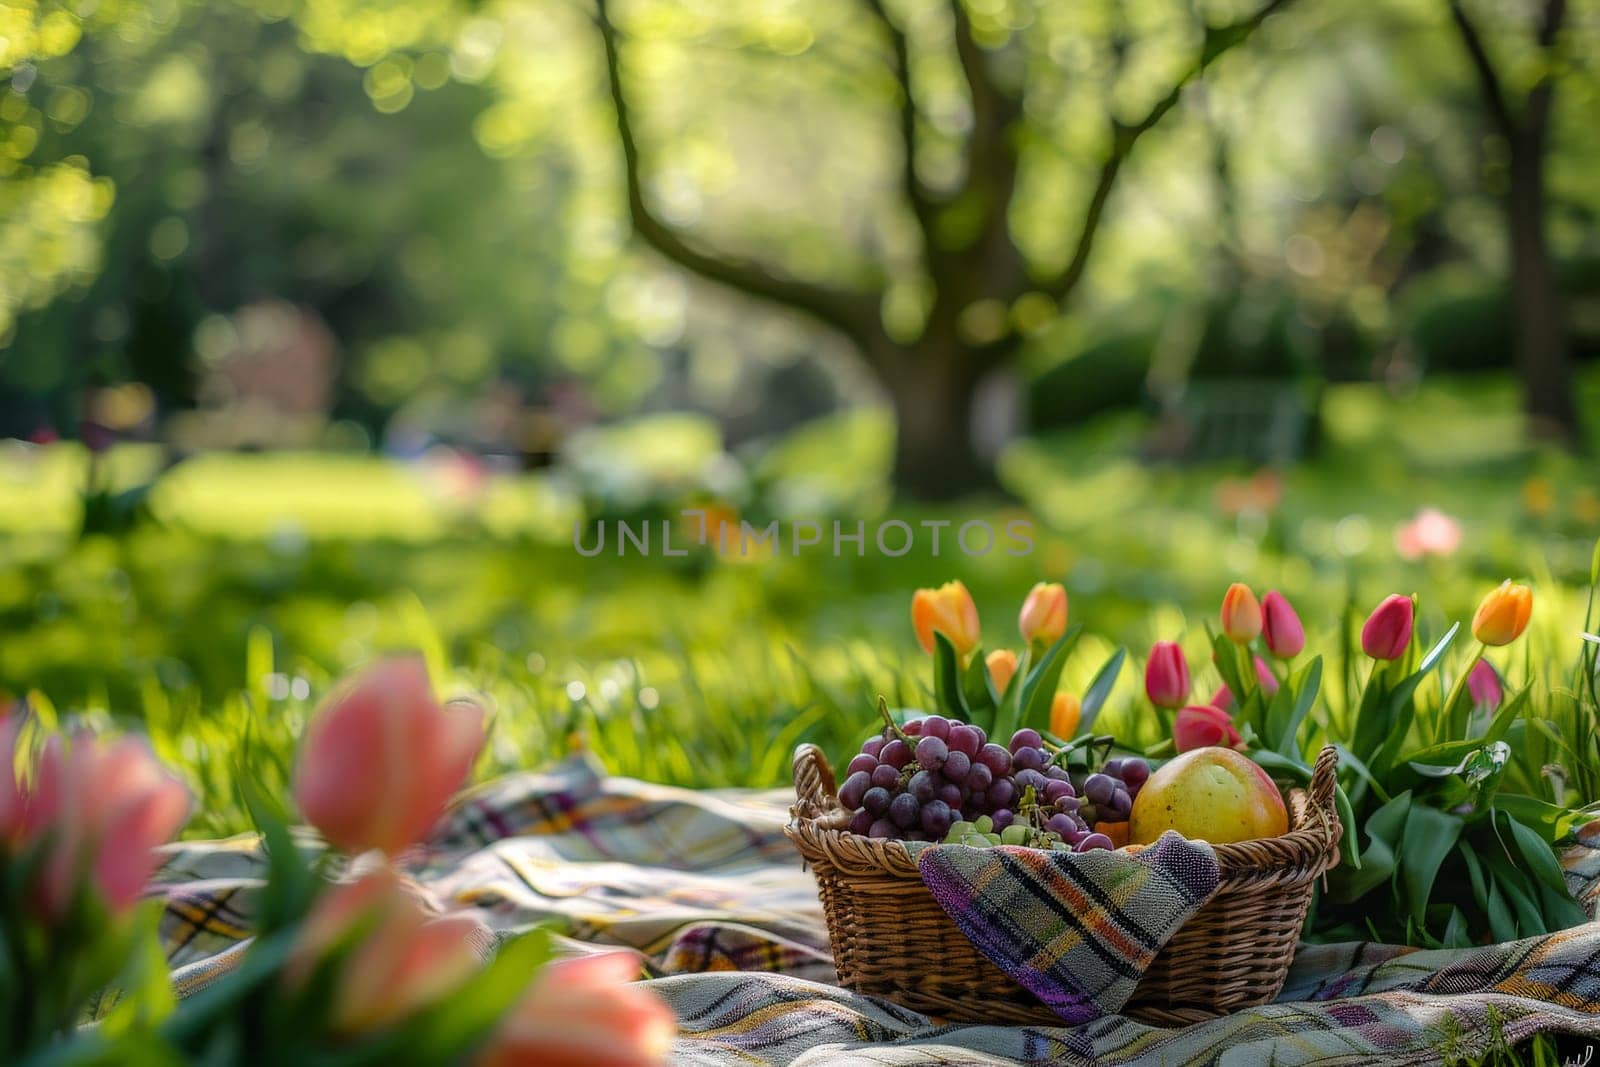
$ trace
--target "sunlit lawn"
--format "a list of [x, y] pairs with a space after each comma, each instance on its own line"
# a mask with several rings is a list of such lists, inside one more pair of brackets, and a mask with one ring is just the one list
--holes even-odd
[[[1234, 576], [1293, 595], [1316, 641], [1329, 647], [1348, 603], [1364, 609], [1392, 590], [1423, 595], [1422, 625], [1436, 633], [1503, 576], [1531, 578], [1540, 596], [1530, 664], [1503, 664], [1519, 675], [1570, 666], [1600, 503], [1582, 465], [1518, 445], [1509, 391], [1493, 383], [1431, 390], [1407, 404], [1362, 388], [1335, 389], [1328, 402], [1327, 450], [1316, 462], [1285, 472], [1281, 501], [1254, 500], [1248, 469], [1143, 468], [1129, 460], [1138, 424], [1112, 418], [1067, 441], [1030, 441], [1011, 450], [1003, 472], [1022, 502], [873, 511], [861, 470], [882, 469], [884, 436], [867, 416], [850, 422], [858, 454], [831, 453], [840, 492], [817, 469], [817, 436], [766, 462], [770, 471], [805, 471], [814, 482], [789, 495], [789, 514], [826, 519], [803, 506], [868, 507], [867, 518], [1033, 518], [1041, 532], [1031, 557], [931, 555], [925, 542], [903, 559], [811, 551], [754, 562], [726, 562], [700, 552], [686, 558], [578, 557], [570, 542], [579, 497], [554, 474], [500, 475], [475, 492], [435, 469], [359, 456], [204, 456], [179, 464], [149, 494], [150, 517], [119, 536], [73, 541], [84, 456], [69, 448], [7, 452], [0, 479], [0, 687], [69, 713], [143, 721], [165, 756], [188, 771], [202, 799], [192, 834], [238, 830], [246, 824], [235, 791], [239, 769], [281, 788], [297, 726], [335, 675], [387, 649], [422, 649], [444, 689], [483, 694], [496, 716], [481, 774], [539, 764], [584, 743], [612, 770], [684, 784], [782, 784], [793, 744], [807, 738], [839, 752], [851, 747], [878, 692], [903, 705], [919, 702], [927, 672], [908, 630], [905, 601], [911, 588], [959, 575], [975, 590], [990, 646], [1013, 640], [1015, 601], [1035, 579], [1063, 577], [1089, 634], [1070, 662], [1065, 685], [1080, 688], [1116, 643], [1141, 656], [1151, 639], [1183, 633], [1196, 662], [1217, 597]], [[1426, 503], [1458, 513], [1466, 533], [1454, 559], [1406, 564], [1395, 555], [1392, 526]], [[1129, 714], [1137, 678], [1127, 671], [1102, 722], [1129, 738], [1154, 740], [1154, 725]], [[155, 469], [156, 455], [131, 448], [112, 453], [115, 482], [132, 486]]]

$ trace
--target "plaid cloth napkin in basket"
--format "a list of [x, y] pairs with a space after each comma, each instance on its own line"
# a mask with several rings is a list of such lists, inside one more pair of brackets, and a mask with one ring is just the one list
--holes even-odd
[[1071, 1024], [1080, 1024], [1117, 1011], [1127, 1002], [1141, 976], [1168, 939], [1216, 892], [1220, 875], [1212, 847], [1167, 831], [1155, 844], [1136, 852], [1094, 850], [1084, 853], [1051, 852], [1018, 847], [978, 848], [957, 845], [923, 848], [918, 861], [923, 881], [960, 930], [996, 966]]

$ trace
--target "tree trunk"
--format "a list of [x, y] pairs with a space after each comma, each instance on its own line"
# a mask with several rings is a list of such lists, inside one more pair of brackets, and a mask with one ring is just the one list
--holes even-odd
[[897, 346], [879, 354], [880, 377], [890, 397], [896, 421], [896, 436], [893, 476], [894, 484], [909, 495], [924, 500], [944, 500], [995, 487], [993, 465], [979, 454], [974, 437], [973, 404], [979, 379], [993, 361], [981, 353], [956, 342], [905, 348]]
[[1545, 234], [1545, 167], [1543, 138], [1534, 130], [1512, 145], [1507, 213], [1509, 231], [1513, 336], [1517, 366], [1523, 382], [1525, 409], [1533, 437], [1570, 446], [1581, 445], [1582, 429], [1574, 399], [1569, 339], [1560, 292]]

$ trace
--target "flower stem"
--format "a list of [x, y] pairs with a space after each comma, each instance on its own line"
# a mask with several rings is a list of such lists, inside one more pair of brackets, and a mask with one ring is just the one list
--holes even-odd
[[1454, 709], [1465, 692], [1470, 674], [1486, 651], [1486, 647], [1482, 642], [1478, 642], [1473, 653], [1458, 675], [1441, 709], [1441, 724], [1449, 736], [1435, 740], [1455, 740], [1456, 729]]

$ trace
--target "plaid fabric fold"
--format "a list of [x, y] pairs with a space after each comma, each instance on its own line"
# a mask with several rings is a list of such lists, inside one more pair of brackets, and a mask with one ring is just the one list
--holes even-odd
[[1189, 840], [1169, 831], [1151, 846], [1135, 853], [1107, 850], [1072, 853], [1010, 847], [987, 849], [953, 846], [923, 849], [918, 860], [922, 879], [965, 936], [1001, 970], [1071, 1024], [1080, 1024], [1119, 1010], [1128, 1000], [1141, 976], [1164, 944], [1216, 891], [1220, 872], [1209, 844]]

